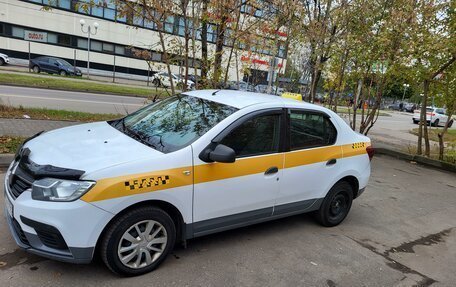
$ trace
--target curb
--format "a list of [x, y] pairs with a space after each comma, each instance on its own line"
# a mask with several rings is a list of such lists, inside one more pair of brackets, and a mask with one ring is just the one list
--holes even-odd
[[12, 161], [13, 161], [14, 155], [15, 154], [0, 154], [0, 171], [6, 170], [9, 166]]
[[382, 147], [374, 147], [375, 153], [390, 156], [395, 158], [409, 161], [413, 161], [423, 165], [435, 168], [442, 170], [456, 173], [456, 165], [449, 163], [433, 159], [418, 155], [413, 155], [403, 152], [388, 148]]

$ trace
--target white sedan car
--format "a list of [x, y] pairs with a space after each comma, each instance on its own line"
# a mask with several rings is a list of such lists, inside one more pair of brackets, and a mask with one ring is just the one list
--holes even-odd
[[10, 61], [8, 55], [1, 53], [0, 54], [0, 66], [7, 64], [9, 64]]
[[[158, 86], [166, 87], [170, 87], [171, 85], [169, 74], [166, 72], [159, 72], [155, 74], [154, 73], [154, 77], [152, 81], [155, 86], [160, 87]], [[173, 79], [173, 83], [175, 87], [180, 88], [184, 85], [185, 81], [184, 77], [181, 76], [173, 73], [172, 72], [171, 76]], [[188, 79], [187, 80], [187, 90], [191, 90], [194, 88], [195, 84], [194, 82]]]
[[339, 225], [347, 216], [354, 200], [365, 190], [369, 179], [373, 152], [370, 139], [353, 131], [337, 114], [323, 107], [275, 96], [228, 90], [205, 90], [188, 92], [147, 106], [121, 119], [74, 126], [42, 133], [26, 141], [20, 149], [5, 175], [5, 212], [10, 230], [17, 244], [28, 251], [46, 257], [67, 262], [89, 263], [96, 250], [111, 271], [128, 276], [144, 274], [156, 268], [174, 248], [175, 242], [184, 243], [187, 239], [311, 211], [319, 223], [328, 227]]
[[[453, 119], [449, 119], [449, 118], [446, 114], [446, 110], [442, 108], [428, 107], [426, 109], [426, 120], [427, 124], [434, 126], [445, 125], [449, 120], [449, 122], [448, 126], [451, 127], [453, 123]], [[413, 123], [418, 124], [420, 120], [421, 110], [415, 110], [414, 112], [413, 119]]]

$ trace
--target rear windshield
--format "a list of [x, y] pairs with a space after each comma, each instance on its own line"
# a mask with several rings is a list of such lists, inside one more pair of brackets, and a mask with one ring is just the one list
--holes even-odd
[[237, 111], [236, 108], [211, 101], [186, 95], [181, 95], [166, 99], [154, 104], [147, 106], [124, 118], [110, 123], [112, 125], [127, 135], [155, 149], [165, 153], [176, 151], [190, 144], [200, 137], [225, 118]]
[[428, 112], [432, 112], [435, 110], [432, 108], [426, 108], [426, 111]]

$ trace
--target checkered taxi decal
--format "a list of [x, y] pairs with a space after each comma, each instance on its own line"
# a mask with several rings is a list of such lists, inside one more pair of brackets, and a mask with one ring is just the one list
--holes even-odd
[[167, 175], [163, 176], [153, 177], [140, 178], [127, 181], [125, 181], [125, 185], [126, 191], [129, 191], [157, 186], [165, 185], [170, 183], [170, 177]]

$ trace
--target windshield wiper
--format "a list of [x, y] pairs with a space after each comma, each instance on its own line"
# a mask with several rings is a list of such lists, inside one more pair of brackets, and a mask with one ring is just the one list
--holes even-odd
[[153, 144], [146, 139], [145, 138], [143, 135], [129, 128], [125, 125], [124, 119], [121, 120], [123, 130], [126, 134], [137, 140], [142, 143], [155, 149], [158, 150], [156, 145]]

